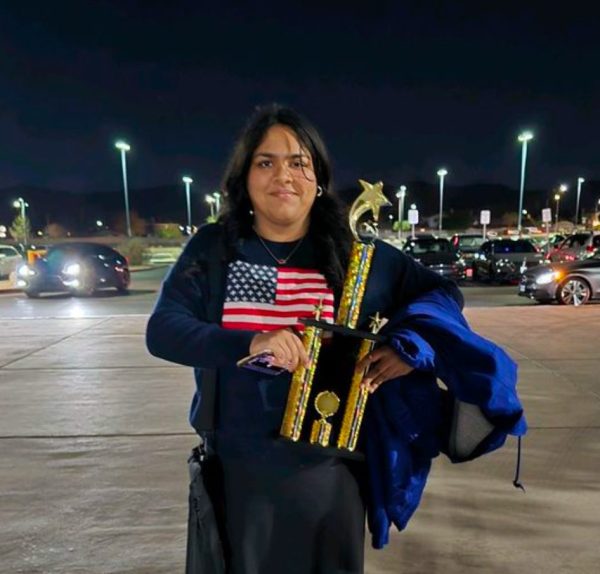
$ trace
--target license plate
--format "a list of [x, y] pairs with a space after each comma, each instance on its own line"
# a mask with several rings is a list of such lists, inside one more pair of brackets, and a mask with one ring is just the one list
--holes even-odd
[[525, 292], [526, 288], [525, 284], [520, 284], [519, 287], [519, 292], [521, 293]]
[[472, 268], [468, 268], [467, 270], [466, 268], [466, 277], [468, 278], [472, 278], [473, 272]]

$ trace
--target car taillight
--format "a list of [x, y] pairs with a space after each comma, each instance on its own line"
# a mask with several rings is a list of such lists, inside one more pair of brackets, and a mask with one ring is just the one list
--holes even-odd
[[586, 252], [591, 253], [593, 253], [595, 251], [595, 247], [593, 245], [589, 245], [585, 247]]

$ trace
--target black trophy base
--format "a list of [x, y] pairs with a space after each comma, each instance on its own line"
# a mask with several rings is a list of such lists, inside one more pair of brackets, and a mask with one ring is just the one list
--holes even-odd
[[363, 452], [357, 449], [353, 451], [345, 449], [339, 449], [334, 446], [323, 447], [323, 446], [316, 444], [312, 444], [303, 440], [296, 441], [283, 437], [278, 437], [277, 442], [285, 443], [286, 448], [302, 454], [306, 454], [311, 456], [320, 455], [318, 456], [341, 458], [352, 460], [361, 461], [365, 461], [365, 456]]

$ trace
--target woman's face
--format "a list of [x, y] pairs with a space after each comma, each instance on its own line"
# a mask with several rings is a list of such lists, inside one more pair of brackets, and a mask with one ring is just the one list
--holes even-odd
[[308, 217], [316, 196], [317, 184], [312, 158], [306, 149], [302, 148], [294, 132], [285, 126], [275, 125], [270, 128], [254, 152], [247, 180], [247, 187], [255, 215], [255, 221], [258, 227], [266, 225], [282, 227], [308, 223]]

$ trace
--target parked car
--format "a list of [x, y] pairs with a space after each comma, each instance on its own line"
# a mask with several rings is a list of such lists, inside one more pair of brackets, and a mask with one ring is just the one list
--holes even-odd
[[588, 232], [578, 232], [567, 237], [550, 251], [548, 255], [548, 259], [553, 262], [574, 261], [589, 257], [600, 249], [600, 233]]
[[587, 259], [571, 262], [555, 263], [547, 265], [542, 265], [524, 272], [519, 285], [519, 295], [531, 298], [541, 302], [550, 302], [555, 300], [562, 304], [569, 305], [577, 305], [586, 304], [589, 300], [600, 298], [600, 255], [598, 253]]
[[18, 267], [23, 262], [23, 258], [17, 249], [11, 245], [0, 245], [0, 279], [8, 278]]
[[543, 255], [531, 241], [526, 239], [496, 239], [484, 242], [473, 260], [473, 279], [506, 282], [518, 282], [523, 269], [539, 265], [543, 259]]
[[454, 234], [450, 240], [452, 245], [457, 251], [464, 261], [467, 269], [467, 276], [471, 276], [473, 259], [481, 246], [486, 240], [482, 234], [469, 234], [466, 233], [462, 234]]
[[115, 288], [121, 293], [127, 293], [130, 282], [130, 273], [126, 258], [115, 250], [107, 246], [93, 243], [76, 242], [59, 244], [49, 247], [45, 255], [37, 259], [33, 263], [20, 266], [18, 270], [18, 284], [29, 297], [37, 297], [46, 292], [68, 292], [74, 295], [92, 295], [96, 290], [106, 288]]
[[428, 237], [418, 237], [414, 239], [409, 239], [403, 247], [403, 251], [433, 271], [445, 277], [458, 281], [464, 280], [466, 276], [466, 267], [464, 262], [458, 253], [453, 247], [449, 240], [440, 238]]

